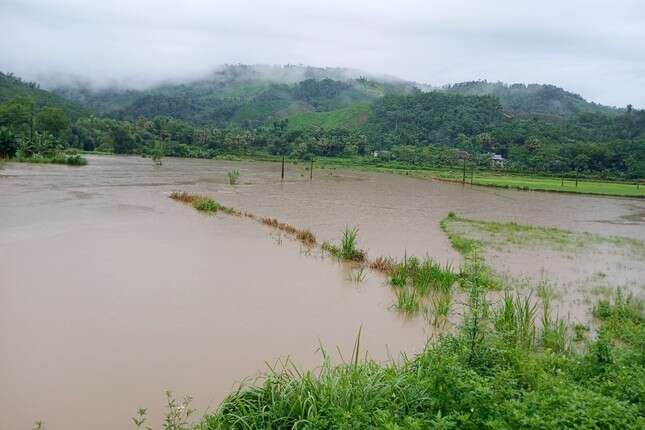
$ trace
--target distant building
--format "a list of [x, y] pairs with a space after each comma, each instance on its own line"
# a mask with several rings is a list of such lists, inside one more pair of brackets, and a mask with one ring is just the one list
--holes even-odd
[[493, 154], [491, 157], [491, 163], [493, 167], [497, 167], [502, 168], [504, 167], [505, 160], [503, 156], [500, 154]]

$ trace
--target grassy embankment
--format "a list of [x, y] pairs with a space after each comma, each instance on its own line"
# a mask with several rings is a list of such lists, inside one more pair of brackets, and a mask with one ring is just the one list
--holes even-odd
[[[169, 397], [166, 421], [175, 429], [319, 429], [336, 428], [441, 429], [520, 428], [530, 429], [595, 428], [637, 429], [645, 426], [645, 322], [642, 302], [617, 290], [612, 300], [601, 300], [593, 307], [593, 316], [599, 320], [600, 328], [594, 339], [582, 330], [570, 337], [563, 321], [551, 316], [548, 300], [543, 300], [540, 313], [537, 301], [507, 294], [500, 304], [494, 306], [486, 300], [486, 291], [496, 286], [481, 257], [482, 243], [466, 237], [451, 224], [475, 222], [451, 214], [441, 222], [454, 247], [465, 255], [465, 264], [458, 276], [427, 261], [421, 262], [411, 257], [398, 264], [380, 258], [371, 262], [390, 274], [390, 283], [413, 287], [432, 270], [445, 273], [431, 277], [432, 290], [448, 290], [458, 278], [467, 296], [466, 311], [459, 331], [432, 342], [418, 356], [387, 363], [375, 363], [360, 351], [360, 331], [351, 359], [339, 365], [332, 365], [330, 357], [324, 350], [322, 366], [316, 371], [303, 371], [288, 361], [275, 368], [254, 384], [243, 386], [228, 396], [216, 410], [195, 424], [188, 424], [191, 413], [189, 398], [180, 402]], [[559, 230], [498, 223], [483, 223], [484, 228], [529, 236], [536, 240], [571, 239]], [[330, 246], [334, 253], [349, 261], [357, 253], [355, 232], [348, 230], [339, 246]], [[196, 209], [204, 211], [199, 198], [177, 192], [172, 198], [194, 204]], [[145, 425], [145, 409], [135, 419], [140, 429]], [[208, 208], [222, 205], [208, 203]]]
[[[531, 191], [541, 191], [612, 196], [645, 198], [645, 183], [594, 180], [594, 179], [579, 179], [576, 186], [576, 178], [564, 178], [534, 175], [526, 175], [496, 171], [486, 171], [478, 170], [471, 176], [471, 172], [467, 169], [466, 176], [466, 184], [493, 187]], [[374, 163], [359, 159], [347, 158], [318, 158], [316, 166], [326, 168], [343, 167], [343, 168], [393, 173], [421, 178], [462, 183], [463, 171], [458, 168], [427, 168], [399, 163]]]

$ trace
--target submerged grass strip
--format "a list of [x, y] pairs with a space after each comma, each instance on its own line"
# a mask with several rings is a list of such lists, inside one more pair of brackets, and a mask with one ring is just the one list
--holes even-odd
[[483, 255], [482, 242], [469, 238], [462, 234], [452, 227], [453, 223], [462, 220], [451, 211], [447, 217], [440, 221], [440, 228], [446, 233], [453, 247], [462, 254], [464, 261], [460, 275], [463, 283], [475, 281], [482, 285], [487, 289], [498, 290], [502, 288], [502, 281], [485, 262]]
[[233, 208], [222, 205], [210, 198], [202, 195], [175, 191], [168, 196], [174, 200], [191, 205], [197, 210], [202, 212], [211, 213], [222, 212], [229, 215], [239, 216], [243, 216], [250, 219], [257, 220], [263, 224], [280, 230], [292, 236], [307, 246], [315, 246], [317, 242], [315, 235], [308, 229], [298, 229], [288, 224], [280, 222], [274, 218], [258, 218], [253, 214], [246, 212], [243, 213]]
[[172, 192], [169, 197], [172, 199], [183, 203], [190, 204], [197, 210], [202, 212], [211, 213], [223, 212], [230, 215], [239, 216], [243, 214], [233, 208], [224, 206], [210, 198], [202, 195], [191, 194], [184, 192]]
[[[629, 250], [632, 254], [645, 260], [645, 241], [637, 239], [619, 236], [605, 236], [584, 232], [576, 232], [555, 228], [520, 224], [513, 222], [501, 222], [476, 220], [459, 217], [451, 212], [441, 223], [442, 228], [448, 235], [453, 247], [465, 255], [474, 253], [481, 249], [483, 245], [503, 245], [510, 244], [521, 247], [533, 247], [537, 245], [562, 251], [575, 251], [601, 245], [608, 245]], [[454, 226], [466, 226], [473, 227], [486, 236], [478, 240], [469, 239], [458, 228], [449, 228], [451, 223]]]
[[260, 218], [260, 222], [265, 225], [275, 228], [284, 232], [294, 237], [300, 241], [304, 244], [311, 247], [317, 245], [317, 240], [315, 235], [308, 229], [298, 229], [288, 224], [281, 222], [274, 218], [264, 217], [265, 218]]

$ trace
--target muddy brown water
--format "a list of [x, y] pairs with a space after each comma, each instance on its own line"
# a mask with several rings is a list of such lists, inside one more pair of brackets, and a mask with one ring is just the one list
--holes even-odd
[[[645, 239], [645, 201], [465, 187], [395, 175], [331, 169], [315, 170], [313, 183], [301, 166], [287, 165], [287, 181], [279, 183], [280, 166], [274, 163], [165, 159], [163, 167], [138, 157], [89, 157], [89, 165], [83, 168], [6, 163], [0, 167], [0, 404], [0, 429], [30, 428], [36, 418], [44, 421], [48, 430], [130, 428], [136, 407], [148, 406], [156, 427], [162, 409], [164, 389], [194, 395], [197, 409], [213, 407], [240, 381], [266, 369], [265, 363], [288, 357], [303, 368], [315, 368], [320, 362], [319, 345], [350, 355], [356, 333], [362, 327], [362, 349], [378, 361], [420, 351], [432, 332], [422, 318], [405, 319], [391, 309], [393, 297], [380, 276], [370, 273], [360, 285], [348, 280], [348, 268], [316, 253], [309, 255], [300, 244], [250, 220], [222, 215], [206, 216], [166, 198], [171, 190], [205, 193], [222, 203], [261, 216], [275, 217], [299, 228], [309, 228], [322, 240], [338, 239], [346, 225], [360, 227], [359, 243], [372, 256], [427, 255], [456, 267], [462, 262], [439, 227], [439, 222], [450, 210], [471, 218], [519, 222]], [[234, 187], [227, 184], [226, 171], [239, 169], [242, 183]]]

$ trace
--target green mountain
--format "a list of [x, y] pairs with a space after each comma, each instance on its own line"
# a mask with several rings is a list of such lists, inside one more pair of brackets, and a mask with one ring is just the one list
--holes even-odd
[[231, 125], [253, 128], [275, 120], [309, 112], [327, 112], [348, 107], [355, 103], [372, 102], [389, 93], [410, 93], [416, 90], [415, 84], [391, 78], [368, 77], [350, 69], [330, 68], [317, 68], [301, 66], [251, 66], [239, 65], [223, 67], [204, 79], [186, 83], [169, 83], [142, 91], [109, 89], [94, 91], [88, 87], [74, 86], [61, 87], [54, 90], [57, 94], [79, 103], [98, 113], [120, 119], [132, 120], [141, 117], [150, 117], [165, 115], [189, 122], [194, 125], [224, 127]]
[[514, 113], [537, 113], [561, 116], [567, 116], [580, 113], [619, 113], [618, 109], [613, 108], [590, 102], [578, 95], [552, 85], [515, 83], [510, 85], [500, 82], [488, 82], [484, 80], [452, 84], [441, 88], [441, 90], [452, 94], [475, 96], [495, 96], [505, 110]]
[[371, 106], [386, 95], [413, 95], [420, 92], [440, 92], [465, 96], [494, 96], [505, 113], [512, 116], [541, 115], [547, 120], [587, 113], [618, 114], [621, 110], [589, 102], [578, 95], [552, 85], [532, 84], [506, 84], [499, 82], [476, 81], [459, 83], [438, 88], [386, 76], [371, 75], [357, 70], [341, 68], [321, 68], [305, 66], [227, 65], [201, 79], [180, 83], [166, 83], [144, 90], [110, 88], [97, 90], [85, 85], [69, 85], [55, 88], [53, 92], [98, 114], [125, 120], [132, 120], [142, 117], [150, 118], [162, 115], [185, 121], [196, 126], [226, 127], [231, 125], [249, 128], [257, 127], [279, 119], [290, 118], [293, 123], [289, 128], [300, 128], [304, 125], [317, 125], [327, 128], [354, 126], [365, 122], [366, 114], [372, 111]]
[[89, 113], [80, 104], [65, 98], [52, 92], [41, 89], [37, 83], [24, 81], [10, 73], [7, 74], [0, 72], [0, 104], [15, 99], [23, 99], [32, 101], [37, 110], [47, 107], [63, 108], [69, 117], [74, 119]]

